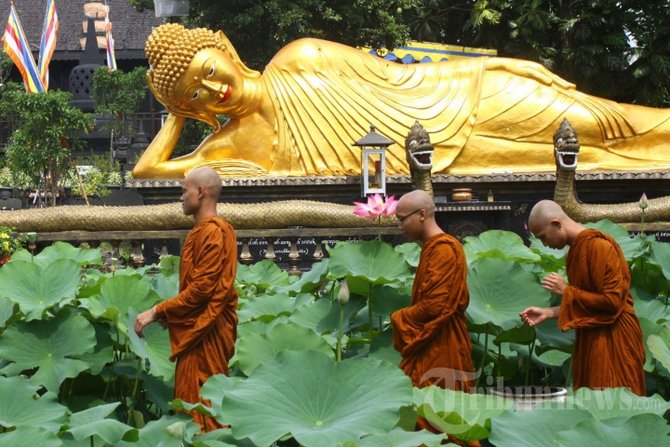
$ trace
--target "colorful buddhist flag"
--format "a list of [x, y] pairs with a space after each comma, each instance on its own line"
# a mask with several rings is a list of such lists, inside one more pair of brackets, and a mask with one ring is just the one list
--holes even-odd
[[13, 4], [11, 3], [9, 16], [5, 31], [2, 38], [4, 50], [14, 62], [21, 74], [23, 78], [25, 86], [27, 92], [44, 92], [44, 87], [37, 68], [28, 43], [17, 13]]
[[105, 25], [106, 45], [106, 57], [108, 70], [113, 71], [117, 69], [114, 48], [114, 40], [112, 34], [112, 25], [109, 19], [109, 5], [105, 1], [106, 11], [104, 25]]
[[38, 69], [45, 91], [48, 91], [49, 83], [49, 65], [54, 51], [56, 47], [57, 35], [59, 23], [54, 0], [47, 0], [46, 10], [41, 41], [38, 62]]

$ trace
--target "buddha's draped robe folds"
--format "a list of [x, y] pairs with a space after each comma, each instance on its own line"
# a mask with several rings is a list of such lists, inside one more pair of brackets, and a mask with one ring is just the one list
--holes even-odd
[[633, 298], [630, 292], [630, 270], [620, 247], [611, 237], [596, 230], [588, 229], [579, 233], [571, 245], [566, 260], [569, 284], [563, 294], [558, 323], [561, 330], [575, 329], [576, 335], [572, 359], [573, 377], [573, 388], [586, 387], [596, 389], [611, 387], [629, 387], [635, 394], [645, 395], [645, 381], [643, 368], [645, 353], [640, 325], [633, 308]]
[[[234, 287], [237, 265], [237, 245], [234, 230], [229, 224], [218, 217], [208, 217], [199, 222], [188, 235], [182, 251], [180, 273], [180, 285], [178, 295], [157, 305], [156, 311], [157, 317], [166, 321], [168, 326], [172, 353], [170, 360], [176, 362], [174, 397], [190, 403], [207, 402], [201, 399], [200, 390], [205, 381], [214, 374], [228, 374], [228, 360], [233, 356], [237, 325], [237, 293]], [[215, 420], [207, 418], [196, 412], [192, 412], [195, 421], [208, 431], [219, 427]]]
[[458, 240], [447, 234], [441, 234], [433, 237], [424, 243], [413, 286], [411, 305], [393, 313], [391, 317], [393, 328], [393, 344], [402, 356], [400, 367], [410, 378], [415, 387], [424, 387], [433, 384], [446, 388], [461, 390], [469, 389], [472, 376], [471, 344], [466, 322], [465, 311], [469, 302], [469, 294], [466, 281], [467, 269], [466, 260], [462, 246]]

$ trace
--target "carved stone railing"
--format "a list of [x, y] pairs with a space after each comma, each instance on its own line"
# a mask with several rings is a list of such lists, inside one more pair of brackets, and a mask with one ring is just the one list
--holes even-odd
[[[386, 241], [393, 243], [401, 233], [397, 227], [326, 228], [295, 227], [282, 229], [260, 229], [236, 230], [238, 241], [238, 260], [246, 265], [266, 259], [275, 262], [292, 274], [299, 274], [310, 267], [312, 263], [322, 260], [327, 254], [324, 245], [342, 241], [356, 241], [370, 239], [380, 236]], [[151, 253], [146, 253], [147, 242], [152, 242], [158, 247], [155, 254], [157, 258], [162, 255], [170, 254], [178, 254], [189, 230], [171, 230], [167, 231], [73, 231], [45, 233], [37, 233], [35, 242], [36, 246], [42, 248], [56, 241], [69, 242], [76, 246], [84, 244], [94, 248], [108, 243], [109, 247], [108, 259], [121, 259], [120, 252], [122, 245], [129, 246], [128, 263], [137, 268], [151, 262]], [[171, 253], [170, 244], [174, 248]], [[174, 245], [178, 246], [175, 253]]]

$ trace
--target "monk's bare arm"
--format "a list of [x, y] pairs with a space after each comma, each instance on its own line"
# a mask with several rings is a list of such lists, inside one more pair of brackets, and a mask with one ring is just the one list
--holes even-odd
[[541, 323], [547, 319], [551, 319], [558, 318], [560, 309], [560, 306], [543, 308], [539, 307], [530, 307], [521, 312], [520, 315], [521, 318], [524, 323], [531, 327]]

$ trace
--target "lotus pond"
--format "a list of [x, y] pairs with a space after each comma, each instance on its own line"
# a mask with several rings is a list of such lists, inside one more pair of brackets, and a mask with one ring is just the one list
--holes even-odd
[[[139, 339], [131, 329], [137, 313], [177, 293], [178, 257], [164, 256], [159, 265], [102, 272], [101, 251], [56, 243], [35, 256], [20, 250], [0, 270], [0, 446], [73, 446], [174, 447], [273, 446], [439, 446], [444, 436], [413, 429], [417, 414], [464, 441], [479, 440], [498, 447], [670, 445], [668, 415], [670, 404], [670, 245], [642, 236], [630, 238], [626, 230], [605, 220], [588, 226], [601, 229], [618, 239], [631, 266], [636, 311], [643, 327], [647, 353], [646, 370], [648, 397], [639, 397], [623, 389], [570, 391], [570, 353], [574, 335], [557, 330], [555, 319], [532, 329], [522, 325], [517, 313], [529, 305], [557, 305], [557, 299], [539, 286], [539, 279], [550, 271], [564, 272], [563, 252], [546, 248], [533, 239], [529, 247], [515, 233], [493, 230], [465, 240], [471, 298], [468, 317], [478, 375], [476, 393], [462, 393], [433, 387], [416, 390], [398, 367], [400, 357], [392, 347], [389, 314], [408, 303], [420, 249], [417, 244], [390, 245], [377, 241], [340, 243], [329, 249], [329, 256], [299, 277], [292, 277], [268, 260], [239, 268], [236, 286], [239, 292], [239, 335], [229, 377], [213, 376], [201, 391], [212, 403], [211, 409], [172, 399], [173, 364], [169, 363], [168, 333], [157, 324], [145, 329], [145, 339]], [[489, 387], [525, 385], [568, 387], [569, 393], [564, 402], [545, 403], [530, 411], [517, 411], [512, 401], [486, 393]], [[231, 427], [200, 435], [199, 427], [177, 409], [194, 408], [210, 414]], [[351, 293], [345, 305], [336, 299], [345, 280]]]

